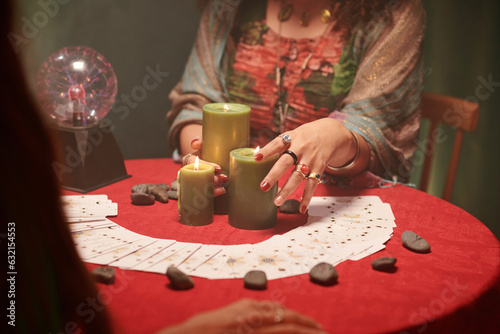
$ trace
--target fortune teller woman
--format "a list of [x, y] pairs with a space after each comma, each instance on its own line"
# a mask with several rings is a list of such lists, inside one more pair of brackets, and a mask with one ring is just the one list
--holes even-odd
[[[167, 115], [167, 121], [171, 123], [169, 142], [185, 163], [193, 162], [195, 154], [201, 150], [202, 105], [213, 102], [234, 102], [251, 106], [251, 144], [263, 147], [254, 159], [261, 160], [277, 153], [282, 154], [269, 173], [262, 181], [261, 188], [265, 192], [290, 169], [294, 169], [274, 201], [279, 207], [301, 182], [305, 181], [300, 210], [304, 213], [317, 185], [324, 178], [361, 186], [375, 186], [383, 179], [407, 181], [411, 167], [411, 159], [416, 147], [420, 118], [420, 103], [423, 73], [422, 60], [422, 46], [425, 24], [425, 14], [420, 0], [374, 0], [358, 1], [336, 0], [243, 0], [239, 1], [215, 0], [205, 5], [196, 39], [181, 80], [170, 94], [172, 108]], [[222, 174], [220, 182], [227, 178]]]

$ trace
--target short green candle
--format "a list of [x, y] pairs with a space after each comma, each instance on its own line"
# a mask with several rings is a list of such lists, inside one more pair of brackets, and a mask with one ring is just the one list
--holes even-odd
[[231, 151], [230, 156], [230, 169], [228, 218], [229, 224], [238, 228], [250, 230], [259, 230], [271, 228], [276, 225], [277, 217], [277, 208], [274, 204], [273, 200], [277, 193], [278, 186], [277, 182], [268, 192], [263, 192], [260, 188], [260, 184], [264, 178], [268, 173], [278, 158], [277, 154], [261, 162], [254, 161], [254, 155], [255, 149], [251, 148], [242, 148]]
[[189, 164], [180, 169], [178, 175], [178, 200], [179, 222], [185, 225], [194, 226], [200, 226], [207, 225], [213, 222], [214, 206], [214, 166], [206, 164], [200, 164], [197, 169], [194, 164]]
[[233, 103], [211, 103], [203, 106], [203, 116], [202, 137], [203, 141], [202, 160], [209, 161], [218, 164], [224, 173], [229, 172], [229, 154], [234, 149], [249, 146], [250, 134], [250, 107], [246, 105]]
[[[250, 142], [250, 114], [251, 108], [246, 105], [234, 103], [211, 103], [203, 106], [203, 115], [202, 136], [203, 142], [202, 159], [218, 164], [221, 168], [223, 173], [229, 175], [229, 158], [230, 152], [234, 149], [244, 147], [248, 147]], [[228, 214], [228, 193], [215, 197], [214, 204], [214, 209], [216, 214]]]

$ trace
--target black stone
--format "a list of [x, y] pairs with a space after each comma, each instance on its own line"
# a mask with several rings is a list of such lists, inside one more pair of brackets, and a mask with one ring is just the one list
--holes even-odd
[[144, 193], [132, 193], [131, 196], [132, 204], [137, 205], [151, 205], [155, 203], [155, 197], [152, 195]]
[[132, 193], [143, 193], [147, 194], [149, 190], [148, 187], [150, 185], [146, 184], [137, 184], [132, 187]]
[[288, 199], [279, 207], [279, 211], [282, 213], [287, 214], [295, 214], [299, 213], [300, 203], [301, 202], [295, 199]]
[[162, 203], [168, 203], [169, 197], [167, 190], [161, 187], [155, 186], [149, 188], [149, 194], [153, 195], [156, 200]]
[[406, 231], [402, 233], [401, 239], [404, 247], [415, 252], [420, 253], [429, 253], [430, 251], [430, 244], [424, 239], [415, 233], [411, 231]]
[[310, 271], [309, 274], [311, 281], [318, 284], [328, 286], [332, 285], [336, 283], [338, 278], [338, 274], [335, 268], [330, 264], [325, 262], [321, 262], [313, 267]]
[[267, 278], [265, 272], [264, 272], [260, 270], [252, 270], [248, 272], [247, 272], [244, 277], [244, 284], [245, 288], [257, 290], [262, 290], [266, 289], [267, 285]]
[[397, 260], [396, 258], [392, 257], [382, 257], [372, 261], [372, 265], [373, 269], [380, 271], [390, 271], [395, 269], [395, 264]]
[[160, 188], [166, 191], [170, 190], [170, 186], [164, 183], [160, 183], [162, 184], [151, 184], [149, 185], [150, 189], [155, 187]]
[[167, 193], [170, 199], [177, 200], [178, 200], [178, 192], [173, 190], [169, 190], [168, 192], [167, 190]]
[[95, 281], [100, 283], [107, 284], [112, 284], [114, 283], [115, 275], [115, 269], [111, 267], [98, 267], [93, 270], [92, 269], [91, 275]]
[[177, 290], [185, 290], [190, 289], [194, 287], [194, 283], [191, 277], [187, 275], [177, 268], [172, 266], [171, 266], [167, 268], [166, 274], [171, 283], [171, 287]]

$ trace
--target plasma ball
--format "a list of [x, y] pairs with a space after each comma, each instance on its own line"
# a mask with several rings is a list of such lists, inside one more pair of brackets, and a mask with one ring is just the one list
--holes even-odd
[[89, 47], [78, 46], [62, 48], [49, 56], [40, 69], [37, 79], [37, 93], [42, 109], [60, 126], [74, 128], [85, 128], [95, 126], [112, 109], [117, 93], [117, 78], [111, 65], [105, 57]]

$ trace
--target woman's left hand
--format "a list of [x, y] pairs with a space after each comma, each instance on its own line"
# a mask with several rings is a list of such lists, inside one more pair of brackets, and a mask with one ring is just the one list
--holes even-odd
[[260, 185], [262, 191], [268, 191], [293, 165], [297, 164], [296, 170], [292, 173], [274, 200], [275, 206], [281, 206], [305, 178], [306, 182], [299, 211], [304, 214], [319, 182], [319, 176], [321, 176], [327, 165], [341, 166], [352, 160], [356, 153], [356, 144], [351, 133], [340, 121], [330, 118], [323, 118], [318, 120], [305, 124], [291, 131], [286, 132], [281, 135], [288, 135], [291, 140], [288, 144], [279, 135], [259, 151], [254, 157], [256, 161], [261, 161], [278, 153], [282, 153], [287, 150], [296, 155], [296, 162], [292, 154], [282, 154]]

